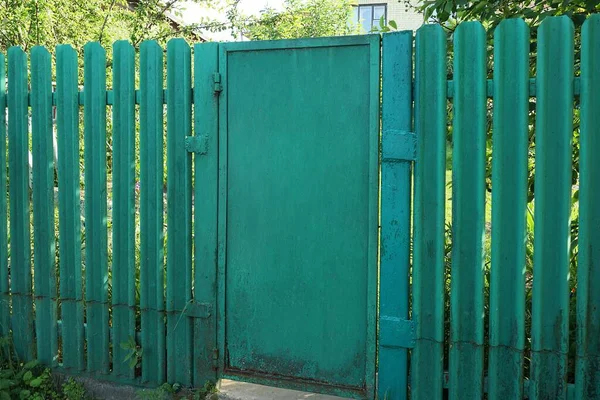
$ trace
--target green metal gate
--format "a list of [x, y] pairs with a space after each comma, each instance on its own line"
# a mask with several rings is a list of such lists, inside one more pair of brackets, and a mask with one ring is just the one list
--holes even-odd
[[[416, 33], [401, 32], [384, 35], [380, 86], [380, 39], [378, 35], [270, 42], [189, 45], [179, 38], [169, 42], [165, 53], [156, 42], [144, 42], [139, 49], [139, 86], [136, 90], [136, 50], [126, 41], [114, 43], [111, 62], [112, 84], [107, 82], [107, 54], [97, 42], [86, 45], [83, 52], [83, 90], [79, 89], [77, 51], [66, 44], [56, 49], [56, 90], [52, 86], [52, 56], [38, 45], [28, 53], [14, 46], [0, 64], [0, 105], [0, 137], [0, 223], [0, 255], [0, 337], [12, 336], [16, 356], [73, 374], [155, 387], [167, 381], [191, 387], [226, 378], [373, 400], [376, 374], [379, 399], [468, 399], [519, 399], [600, 399], [600, 269], [600, 177], [600, 118], [600, 15], [594, 15], [583, 25], [577, 49], [572, 22], [566, 16], [545, 19], [536, 33], [536, 77], [530, 76], [530, 32], [524, 20], [505, 21], [495, 29], [493, 76], [489, 80], [486, 33], [480, 22], [461, 24], [454, 33], [452, 78], [448, 76], [447, 34], [438, 26], [425, 26]], [[535, 161], [535, 205], [528, 212], [528, 177]], [[452, 167], [447, 167], [448, 116], [452, 117]], [[493, 172], [488, 180], [485, 160], [491, 148]], [[57, 162], [52, 156], [53, 132], [57, 132]], [[535, 132], [535, 160], [531, 156], [530, 134]], [[492, 226], [487, 226], [486, 202], [491, 205]], [[575, 76], [574, 54], [580, 54], [579, 75]], [[490, 199], [485, 193], [488, 183], [495, 188]], [[139, 152], [139, 179], [134, 167]], [[451, 216], [445, 212], [451, 194]], [[34, 159], [30, 178], [29, 151]], [[56, 106], [56, 130], [51, 119]]]
[[379, 115], [379, 72], [380, 38], [376, 35], [345, 38], [226, 44], [219, 45], [219, 68], [222, 87], [219, 103], [219, 201], [218, 226], [219, 262], [219, 339], [223, 377], [357, 397], [372, 397], [374, 392], [377, 259]]
[[[51, 86], [51, 53], [38, 45], [31, 52], [31, 91], [28, 87], [27, 53], [15, 46], [8, 51], [8, 90], [0, 84], [0, 120], [8, 113], [8, 133], [0, 122], [0, 163], [0, 185], [8, 194], [0, 204], [0, 220], [6, 220], [9, 196], [11, 224], [0, 224], [0, 337], [12, 335], [17, 356], [26, 361], [34, 359], [68, 373], [148, 386], [166, 382], [198, 387], [224, 377], [362, 398], [374, 398], [376, 364], [380, 35], [253, 43], [190, 45], [178, 38], [167, 43], [166, 58], [157, 42], [144, 42], [139, 49], [139, 90], [136, 86], [136, 50], [124, 40], [113, 44], [111, 81], [107, 82], [107, 52], [96, 42], [84, 47], [84, 90], [79, 89], [77, 52], [67, 44], [56, 48], [56, 91]], [[28, 141], [30, 133], [26, 118], [31, 109], [32, 183], [29, 187]], [[56, 110], [57, 163], [52, 159], [53, 106]], [[4, 57], [0, 54], [0, 81], [5, 82]], [[110, 137], [113, 147], [109, 155], [106, 144]], [[134, 168], [139, 153], [139, 175]]]

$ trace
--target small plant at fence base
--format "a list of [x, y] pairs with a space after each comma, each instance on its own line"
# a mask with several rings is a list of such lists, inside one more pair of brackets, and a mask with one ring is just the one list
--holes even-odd
[[213, 382], [207, 381], [203, 387], [189, 392], [180, 392], [182, 386], [176, 383], [172, 385], [166, 383], [155, 389], [147, 389], [139, 391], [137, 394], [138, 399], [143, 400], [156, 400], [179, 399], [202, 400], [218, 400], [218, 390]]
[[2, 349], [0, 356], [0, 400], [22, 399], [33, 400], [42, 400], [46, 399], [61, 400], [84, 400], [89, 399], [86, 394], [83, 386], [79, 383], [70, 378], [61, 386], [52, 375], [50, 369], [42, 366], [36, 360], [25, 363], [19, 362], [12, 351], [12, 340], [8, 337], [0, 338], [0, 346]]
[[131, 369], [139, 367], [141, 364], [141, 360], [143, 352], [143, 349], [136, 343], [135, 338], [130, 336], [128, 341], [120, 344], [121, 348], [127, 351], [127, 354], [122, 362], [128, 362], [129, 366]]
[[86, 394], [85, 388], [79, 383], [72, 378], [68, 378], [66, 382], [62, 386], [62, 388], [65, 398], [69, 400], [83, 399], [90, 398]]

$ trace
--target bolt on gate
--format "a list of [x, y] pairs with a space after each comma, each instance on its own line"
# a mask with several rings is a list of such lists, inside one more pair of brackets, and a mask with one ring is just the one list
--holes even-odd
[[[573, 23], [566, 17], [546, 18], [537, 33], [536, 77], [530, 76], [530, 32], [523, 20], [506, 20], [495, 30], [493, 65], [488, 69], [486, 33], [480, 23], [462, 23], [454, 34], [452, 78], [448, 79], [447, 36], [440, 26], [426, 26], [412, 33], [265, 42], [197, 44], [192, 48], [181, 39], [169, 41], [166, 51], [166, 89], [163, 50], [156, 42], [143, 42], [138, 53], [127, 41], [114, 43], [111, 74], [107, 80], [107, 52], [95, 42], [83, 49], [83, 82], [78, 81], [79, 54], [67, 44], [56, 48], [56, 90], [52, 90], [52, 55], [41, 46], [31, 49], [29, 78], [27, 56], [19, 47], [8, 50], [8, 86], [0, 85], [0, 112], [8, 114], [0, 128], [0, 186], [8, 189], [0, 204], [0, 251], [0, 336], [12, 335], [17, 355], [74, 374], [152, 387], [167, 381], [191, 387], [226, 378], [365, 399], [441, 399], [446, 393], [453, 399], [500, 398], [600, 398], [600, 271], [597, 267], [600, 211], [596, 211], [600, 164], [593, 155], [600, 151], [600, 49], [600, 17], [592, 16], [581, 31], [581, 57], [576, 77]], [[571, 211], [574, 115], [578, 117], [578, 217], [576, 294], [571, 295]], [[535, 209], [533, 270], [528, 269], [528, 173], [535, 172]], [[446, 229], [446, 152], [450, 119], [452, 131], [451, 229]], [[486, 180], [491, 186], [491, 227], [486, 224]], [[486, 176], [486, 151], [492, 157], [492, 177]], [[5, 76], [5, 58], [0, 56], [0, 80]], [[53, 134], [58, 144], [54, 163]]]

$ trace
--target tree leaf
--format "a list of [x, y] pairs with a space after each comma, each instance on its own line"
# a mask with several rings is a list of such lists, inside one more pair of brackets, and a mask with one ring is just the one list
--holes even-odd
[[446, 1], [444, 8], [444, 10], [447, 14], [451, 14], [453, 10], [454, 5], [452, 1]]
[[37, 377], [29, 382], [29, 385], [34, 388], [36, 388], [40, 386], [42, 384], [43, 380], [41, 377]]
[[0, 379], [12, 377], [13, 375], [13, 371], [9, 369], [3, 370], [5, 371], [0, 370]]
[[32, 369], [39, 365], [39, 361], [35, 360], [34, 360], [27, 363], [23, 366], [23, 369], [28, 370]]
[[0, 379], [0, 390], [8, 389], [9, 388], [14, 385], [15, 385], [15, 382], [11, 380], [5, 379]]
[[424, 19], [426, 22], [430, 19], [432, 15], [435, 10], [433, 7], [429, 7], [425, 9], [424, 15]]
[[28, 382], [32, 379], [33, 375], [31, 371], [27, 371], [24, 375], [23, 377], [23, 381]]
[[393, 29], [398, 29], [397, 23], [393, 20], [391, 20], [390, 19], [389, 24]]

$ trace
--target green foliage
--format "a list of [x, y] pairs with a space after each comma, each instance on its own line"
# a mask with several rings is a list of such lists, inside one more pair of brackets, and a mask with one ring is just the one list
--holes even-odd
[[140, 366], [141, 361], [143, 352], [143, 349], [136, 343], [135, 338], [130, 336], [128, 341], [120, 344], [122, 349], [127, 350], [127, 354], [123, 362], [128, 362], [130, 368], [132, 369]]
[[373, 27], [373, 28], [370, 33], [375, 33], [379, 32], [384, 33], [395, 31], [398, 29], [397, 24], [394, 20], [390, 20], [386, 25], [383, 15], [379, 21], [379, 27]]
[[60, 388], [52, 377], [50, 369], [42, 367], [37, 361], [33, 361], [26, 363], [19, 362], [13, 353], [10, 338], [1, 338], [0, 343], [2, 350], [0, 354], [0, 400], [20, 399], [35, 400], [53, 399], [54, 400], [82, 400], [86, 399], [85, 390], [82, 385], [70, 379]]
[[218, 390], [214, 383], [215, 382], [207, 381], [204, 386], [200, 389], [199, 389], [194, 393], [193, 398], [194, 400], [198, 400], [208, 398], [212, 398], [216, 399], [217, 397], [218, 396], [213, 396], [211, 397], [210, 395], [219, 393], [218, 392]]
[[81, 384], [77, 382], [72, 378], [68, 378], [65, 383], [63, 383], [62, 387], [63, 393], [66, 399], [71, 400], [82, 400], [88, 398], [86, 394], [85, 389]]
[[235, 1], [230, 12], [230, 19], [235, 30], [251, 40], [267, 40], [345, 35], [357, 32], [356, 28], [350, 23], [352, 6], [350, 0], [285, 0], [283, 11], [277, 11], [272, 8], [265, 8], [258, 17], [249, 17], [238, 14]]
[[166, 383], [155, 389], [144, 389], [137, 392], [137, 398], [141, 400], [166, 400], [171, 398], [175, 392], [170, 384]]
[[431, 20], [451, 28], [459, 22], [471, 20], [478, 20], [483, 22], [487, 29], [493, 30], [504, 18], [523, 18], [533, 27], [537, 26], [545, 17], [560, 15], [566, 15], [573, 19], [576, 26], [582, 24], [586, 17], [592, 13], [600, 11], [600, 1], [596, 0], [511, 0], [480, 0], [476, 1], [454, 0], [426, 0], [421, 3], [420, 8], [424, 13], [426, 20]]
[[218, 399], [218, 390], [213, 382], [207, 381], [202, 388], [190, 391], [181, 392], [181, 385], [176, 383], [172, 385], [166, 383], [155, 389], [146, 389], [142, 390], [137, 393], [137, 398], [141, 400], [160, 400], [179, 399], [202, 400], [214, 400]]
[[[62, 0], [0, 0], [0, 51], [5, 52], [8, 47], [19, 45], [27, 50], [36, 45], [43, 45], [52, 50], [57, 44], [68, 43], [80, 50], [86, 42], [98, 41], [109, 50], [115, 40], [128, 39], [136, 46], [146, 39], [155, 39], [163, 43], [174, 36], [185, 37], [193, 41], [198, 41], [197, 29], [209, 21], [204, 18], [200, 24], [182, 26], [173, 22], [171, 17], [181, 15], [186, 1], [182, 0], [88, 0], [84, 1]], [[191, 0], [212, 7], [213, 0]]]

